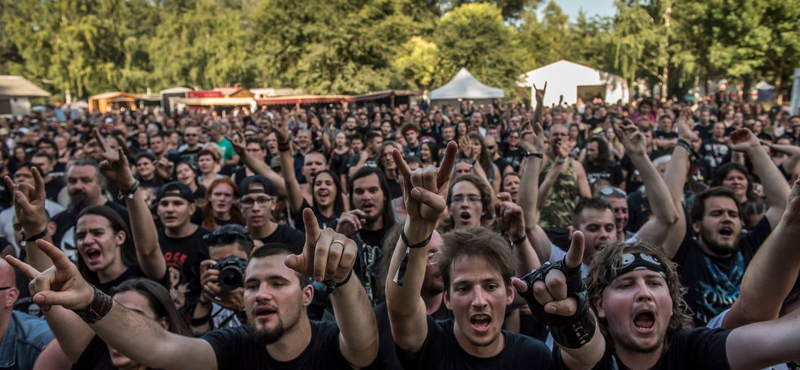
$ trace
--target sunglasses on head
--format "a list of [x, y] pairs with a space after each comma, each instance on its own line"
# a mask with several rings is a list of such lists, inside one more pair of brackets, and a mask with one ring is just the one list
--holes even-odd
[[616, 195], [624, 197], [627, 197], [627, 193], [623, 190], [619, 188], [615, 187], [607, 187], [599, 190], [595, 193], [595, 197], [605, 196]]

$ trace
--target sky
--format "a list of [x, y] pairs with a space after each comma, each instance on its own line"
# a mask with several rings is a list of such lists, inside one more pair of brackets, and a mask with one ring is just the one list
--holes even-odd
[[[576, 17], [582, 7], [589, 19], [595, 14], [603, 16], [610, 16], [615, 13], [614, 0], [555, 0], [556, 3], [562, 8], [565, 13], [569, 15], [572, 22]], [[546, 0], [541, 7], [540, 5], [540, 10], [544, 8], [547, 2]]]

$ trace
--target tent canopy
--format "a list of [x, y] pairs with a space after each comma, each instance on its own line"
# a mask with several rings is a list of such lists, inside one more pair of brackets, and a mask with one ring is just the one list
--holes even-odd
[[0, 75], [0, 96], [9, 97], [50, 97], [51, 94], [35, 85], [22, 77], [17, 76]]
[[[519, 86], [529, 88], [535, 84], [537, 88], [542, 89], [547, 81], [547, 91], [543, 103], [547, 106], [558, 105], [562, 97], [564, 103], [573, 104], [580, 98], [586, 101], [599, 96], [608, 103], [615, 103], [619, 100], [626, 104], [630, 98], [627, 82], [621, 77], [586, 66], [565, 60], [561, 60], [528, 72], [521, 76]], [[531, 102], [535, 107], [535, 99]]]
[[430, 100], [460, 99], [485, 99], [504, 98], [504, 93], [502, 89], [490, 87], [482, 83], [478, 80], [466, 69], [462, 68], [448, 83], [441, 87], [430, 92]]

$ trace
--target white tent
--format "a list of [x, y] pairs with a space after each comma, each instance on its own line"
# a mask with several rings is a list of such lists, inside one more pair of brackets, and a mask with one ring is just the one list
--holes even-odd
[[[543, 88], [546, 81], [547, 88], [544, 100], [545, 106], [551, 106], [558, 103], [563, 97], [563, 103], [572, 104], [576, 103], [579, 97], [585, 102], [590, 101], [598, 96], [608, 103], [616, 103], [620, 101], [627, 103], [631, 97], [627, 83], [622, 77], [565, 60], [561, 60], [528, 72], [521, 76], [519, 86], [531, 88], [534, 83], [537, 88]], [[535, 107], [534, 93], [532, 103]]]
[[441, 87], [430, 92], [430, 98], [431, 102], [436, 105], [444, 105], [457, 103], [459, 99], [466, 100], [471, 100], [478, 104], [490, 102], [492, 99], [505, 97], [502, 89], [490, 87], [482, 83], [478, 80], [466, 69], [462, 68], [448, 83]]

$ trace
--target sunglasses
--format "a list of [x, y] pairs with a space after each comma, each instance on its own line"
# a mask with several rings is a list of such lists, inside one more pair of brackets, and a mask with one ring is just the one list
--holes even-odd
[[604, 196], [616, 195], [618, 196], [627, 197], [627, 193], [623, 190], [619, 188], [615, 187], [607, 187], [599, 190], [595, 193], [595, 197]]

